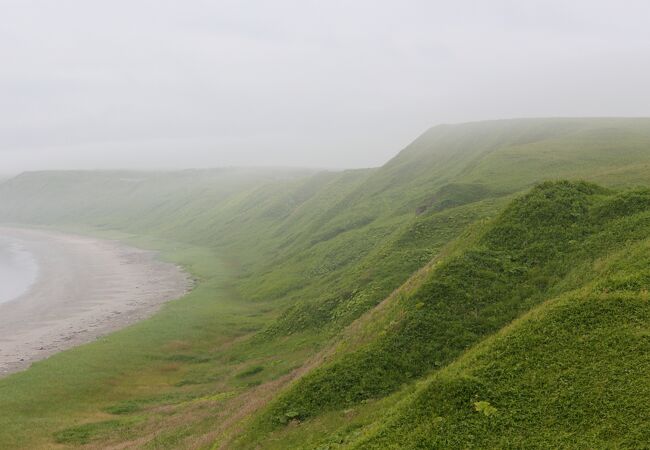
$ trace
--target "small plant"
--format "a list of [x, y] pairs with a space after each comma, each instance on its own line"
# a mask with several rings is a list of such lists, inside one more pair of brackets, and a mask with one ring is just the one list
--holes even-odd
[[486, 416], [488, 417], [496, 414], [498, 410], [487, 401], [479, 401], [474, 403], [474, 408], [476, 412], [481, 413]]
[[300, 418], [300, 413], [295, 411], [290, 411], [286, 413], [285, 412], [285, 416], [289, 421], [294, 420], [299, 420]]

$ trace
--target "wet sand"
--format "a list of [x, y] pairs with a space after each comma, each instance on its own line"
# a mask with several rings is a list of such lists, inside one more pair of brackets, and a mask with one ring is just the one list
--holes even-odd
[[0, 304], [0, 377], [27, 368], [32, 362], [40, 360], [60, 351], [88, 342], [150, 316], [165, 302], [183, 296], [191, 286], [190, 278], [178, 266], [157, 260], [155, 253], [138, 249], [116, 242], [54, 232], [0, 227], [0, 235], [20, 242], [21, 246], [33, 256], [38, 265], [38, 274], [34, 283], [26, 293], [12, 300]]

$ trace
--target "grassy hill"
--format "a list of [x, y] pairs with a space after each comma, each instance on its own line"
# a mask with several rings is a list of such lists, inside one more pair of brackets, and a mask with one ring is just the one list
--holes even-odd
[[350, 446], [354, 448], [492, 448], [515, 447], [538, 448], [561, 447], [584, 448], [642, 448], [648, 443], [650, 412], [646, 406], [650, 391], [646, 376], [649, 367], [647, 330], [650, 318], [648, 304], [648, 221], [650, 210], [650, 192], [646, 189], [596, 197], [583, 215], [590, 230], [572, 245], [569, 269], [548, 300], [467, 352], [444, 369], [431, 375], [411, 393], [406, 394], [381, 422], [361, 433]]
[[156, 317], [106, 338], [35, 364], [28, 371], [0, 380], [0, 445], [16, 448], [89, 445], [164, 448], [412, 448], [561, 447], [581, 436], [578, 447], [631, 446], [643, 442], [648, 413], [633, 402], [647, 403], [647, 363], [643, 354], [647, 326], [645, 258], [650, 182], [650, 119], [540, 119], [484, 122], [433, 127], [381, 168], [338, 172], [232, 169], [162, 173], [100, 172], [45, 172], [24, 174], [0, 184], [0, 222], [42, 225], [117, 238], [162, 251], [164, 256], [185, 265], [200, 282], [187, 298], [169, 304]]
[[[392, 309], [376, 331], [377, 338], [304, 377], [272, 404], [252, 428], [253, 434], [288, 434], [277, 442], [293, 439], [293, 448], [319, 437], [304, 448], [326, 446], [333, 448], [547, 448], [642, 447], [647, 440], [649, 411], [642, 407], [650, 394], [645, 373], [648, 367], [646, 330], [649, 324], [647, 302], [647, 239], [650, 214], [650, 192], [646, 189], [614, 193], [586, 183], [544, 183], [509, 205], [500, 216], [480, 230], [472, 245], [449, 255], [424, 274], [420, 274], [416, 286], [394, 298]], [[382, 409], [382, 415], [368, 420], [381, 397], [400, 388]], [[288, 418], [301, 420], [321, 416], [302, 427], [283, 427]], [[313, 430], [327, 420], [331, 433], [321, 436]], [[420, 384], [410, 385], [408, 380], [421, 378]], [[327, 412], [339, 408], [343, 413]]]

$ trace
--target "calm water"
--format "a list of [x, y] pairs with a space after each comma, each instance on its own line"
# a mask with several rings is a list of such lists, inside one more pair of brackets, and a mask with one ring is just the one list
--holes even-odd
[[21, 241], [8, 237], [0, 235], [0, 303], [12, 300], [20, 296], [26, 292], [36, 279], [38, 272], [38, 267], [34, 258], [25, 248]]

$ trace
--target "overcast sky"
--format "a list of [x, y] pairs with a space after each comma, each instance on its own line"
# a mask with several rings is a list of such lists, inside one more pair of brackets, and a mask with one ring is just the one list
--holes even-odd
[[434, 124], [498, 118], [542, 116], [650, 116], [650, 1], [550, 0], [475, 1], [357, 0], [254, 0], [213, 1], [189, 0], [0, 0], [0, 173], [45, 168], [156, 168], [255, 165], [327, 167], [362, 167], [382, 164], [426, 129]]

